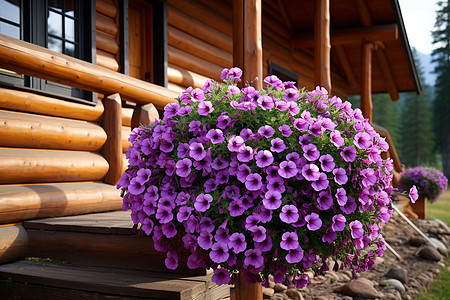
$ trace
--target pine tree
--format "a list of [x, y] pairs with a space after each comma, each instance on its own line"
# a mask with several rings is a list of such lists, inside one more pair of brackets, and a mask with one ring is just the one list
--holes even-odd
[[435, 70], [437, 77], [435, 88], [435, 98], [433, 102], [433, 126], [436, 136], [436, 145], [437, 149], [442, 155], [444, 175], [450, 179], [450, 0], [438, 2], [438, 9], [436, 18], [435, 29], [432, 33], [433, 42], [436, 46], [432, 53], [433, 61], [437, 63]]
[[[434, 148], [434, 134], [432, 126], [432, 120], [431, 101], [427, 91], [427, 87], [424, 81], [423, 70], [419, 60], [415, 60], [416, 65], [423, 88], [422, 94], [418, 95], [414, 93], [409, 93], [405, 98], [405, 102], [402, 109], [401, 118], [401, 141], [399, 149], [401, 162], [408, 167], [414, 167], [422, 165], [429, 165], [433, 162], [434, 158], [433, 152]], [[413, 55], [417, 57], [415, 49], [413, 49]]]

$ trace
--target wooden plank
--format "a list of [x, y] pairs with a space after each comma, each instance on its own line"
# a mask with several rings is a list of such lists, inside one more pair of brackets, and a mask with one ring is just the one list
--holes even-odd
[[159, 120], [159, 114], [155, 107], [151, 104], [148, 104], [143, 106], [139, 105], [136, 107], [133, 113], [131, 125], [131, 129], [142, 125], [149, 125], [155, 122], [155, 120]]
[[56, 216], [75, 215], [115, 210], [121, 209], [123, 201], [118, 190], [113, 186], [101, 183], [86, 182], [82, 183], [66, 183], [15, 185], [4, 185], [0, 186], [0, 224], [15, 222], [35, 218], [43, 218], [51, 216]]
[[372, 113], [373, 109], [372, 96], [372, 53], [373, 45], [371, 42], [367, 42], [362, 44], [361, 51], [361, 82], [360, 86], [361, 90], [361, 110], [365, 118], [369, 119], [369, 123], [372, 124]]
[[97, 50], [96, 57], [96, 64], [102, 67], [115, 71], [119, 71], [119, 65], [114, 55], [108, 53], [100, 50]]
[[16, 260], [25, 257], [28, 245], [28, 237], [26, 231], [22, 225], [12, 225], [8, 226], [4, 226], [0, 227], [0, 264]]
[[329, 92], [331, 92], [332, 85], [331, 84], [331, 67], [330, 63], [331, 55], [330, 32], [330, 5], [329, 0], [319, 0], [315, 2], [314, 33], [314, 79], [315, 85], [323, 87]]
[[130, 77], [83, 61], [72, 57], [51, 51], [47, 49], [0, 34], [0, 67], [5, 68], [20, 73], [41, 78], [83, 89], [108, 95], [119, 92], [123, 99], [140, 104], [144, 104], [153, 103], [159, 110], [169, 103], [176, 103], [177, 94], [165, 88]]
[[108, 268], [80, 267], [69, 265], [61, 265], [48, 263], [19, 261], [15, 263], [0, 266], [0, 278], [4, 280], [9, 278], [13, 281], [24, 282], [61, 288], [68, 288], [73, 289], [75, 286], [78, 290], [89, 291], [94, 291], [102, 293], [109, 293], [119, 295], [141, 297], [151, 297], [167, 299], [191, 299], [196, 295], [206, 291], [205, 281], [184, 280], [184, 278], [176, 279], [164, 277], [162, 274], [157, 274], [157, 277], [148, 272], [124, 270], [116, 270]]
[[93, 153], [84, 152], [46, 150], [37, 150], [13, 148], [0, 148], [0, 183], [19, 183], [52, 182], [103, 180], [109, 168], [108, 163], [101, 155]]
[[168, 44], [174, 47], [192, 55], [203, 59], [209, 62], [222, 67], [226, 67], [231, 68], [233, 62], [232, 55], [220, 49], [186, 33], [171, 26], [168, 26]]
[[168, 24], [193, 36], [211, 45], [213, 45], [220, 49], [222, 49], [228, 53], [233, 53], [233, 42], [231, 37], [191, 17], [185, 13], [176, 8], [172, 6], [168, 6], [167, 13], [167, 18]]
[[103, 100], [105, 109], [102, 124], [107, 136], [107, 140], [103, 147], [102, 153], [109, 165], [108, 171], [103, 181], [108, 184], [116, 185], [122, 174], [122, 156], [123, 152], [122, 147], [122, 122], [121, 99], [119, 94], [113, 94]]
[[42, 116], [25, 113], [13, 112], [0, 110], [0, 130], [2, 134], [0, 136], [0, 145], [4, 147], [13, 147], [26, 148], [30, 147], [37, 148], [99, 152], [102, 148], [106, 140], [106, 132], [97, 124], [89, 123], [85, 121], [79, 121], [53, 117]]
[[97, 11], [109, 17], [114, 19], [116, 17], [117, 13], [117, 9], [113, 0], [96, 0], [96, 11]]
[[95, 122], [98, 122], [104, 110], [102, 102], [98, 100], [96, 106], [91, 106], [57, 99], [27, 92], [19, 91], [0, 87], [0, 107], [6, 109], [33, 113], [38, 114], [48, 115]]
[[96, 45], [97, 49], [104, 51], [108, 53], [116, 55], [117, 54], [119, 50], [119, 46], [116, 40], [113, 36], [104, 33], [104, 32], [97, 30], [96, 33]]
[[105, 16], [105, 15], [98, 13], [96, 15], [96, 29], [112, 36], [116, 36], [118, 32], [118, 28], [113, 18]]
[[208, 77], [203, 76], [194, 72], [176, 66], [170, 65], [168, 67], [168, 77], [170, 82], [186, 87], [191, 86], [195, 88], [202, 88], [208, 78]]

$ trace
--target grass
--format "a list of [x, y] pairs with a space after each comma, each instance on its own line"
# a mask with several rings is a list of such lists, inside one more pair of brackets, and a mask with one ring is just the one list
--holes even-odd
[[[447, 258], [446, 264], [446, 268], [442, 269], [438, 276], [434, 278], [430, 290], [420, 296], [417, 300], [450, 300], [450, 258]], [[426, 214], [426, 218], [437, 218], [441, 219], [450, 225], [450, 190], [448, 190], [436, 201], [438, 202], [432, 204], [428, 203]]]

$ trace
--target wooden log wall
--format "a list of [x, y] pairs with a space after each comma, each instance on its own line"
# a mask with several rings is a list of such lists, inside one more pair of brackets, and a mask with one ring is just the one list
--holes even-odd
[[96, 33], [97, 61], [97, 65], [107, 68], [114, 71], [119, 71], [119, 61], [120, 63], [119, 54], [119, 17], [118, 0], [98, 0], [96, 3]]

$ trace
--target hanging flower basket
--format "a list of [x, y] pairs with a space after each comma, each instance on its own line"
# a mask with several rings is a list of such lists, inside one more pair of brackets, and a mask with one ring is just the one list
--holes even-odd
[[418, 168], [413, 168], [401, 173], [401, 176], [399, 184], [399, 191], [407, 191], [416, 185], [417, 193], [420, 198], [426, 198], [432, 203], [436, 201], [442, 194], [447, 188], [448, 180], [442, 172], [434, 168], [430, 167], [416, 167]]
[[248, 82], [242, 90], [235, 85], [243, 74], [238, 68], [224, 69], [221, 76], [225, 84], [208, 80], [202, 89], [189, 87], [180, 97], [180, 104], [170, 104], [165, 107], [164, 119], [149, 126], [134, 129], [130, 137], [131, 145], [127, 151], [128, 168], [117, 185], [122, 189], [124, 210], [131, 210], [131, 218], [137, 228], [153, 239], [156, 250], [166, 252], [166, 267], [176, 270], [180, 256], [186, 256], [188, 268], [214, 268], [213, 280], [219, 285], [233, 283], [240, 271], [249, 284], [258, 282], [267, 285], [269, 274], [274, 274], [274, 282], [282, 282], [302, 288], [311, 281], [305, 273], [309, 269], [319, 274], [328, 269], [326, 262], [330, 258], [338, 261], [337, 267], [352, 267], [355, 271], [372, 269], [376, 256], [382, 256], [385, 246], [379, 228], [390, 219], [392, 162], [382, 160], [379, 152], [387, 150], [388, 145], [375, 131], [358, 109], [352, 110], [350, 103], [328, 95], [326, 90], [318, 88], [311, 92], [297, 90], [293, 82], [282, 82], [274, 75], [264, 79], [267, 88], [257, 91]]

